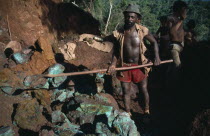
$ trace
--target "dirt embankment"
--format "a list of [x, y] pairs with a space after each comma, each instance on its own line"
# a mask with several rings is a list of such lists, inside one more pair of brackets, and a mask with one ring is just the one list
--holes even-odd
[[[71, 3], [64, 3], [60, 0], [7, 0], [9, 1], [0, 0], [0, 43], [0, 48], [1, 56], [0, 61], [4, 64], [6, 60], [4, 55], [4, 50], [9, 41], [17, 41], [21, 43], [22, 48], [28, 48], [29, 46], [33, 46], [37, 49], [36, 45], [38, 40], [43, 48], [37, 52], [33, 55], [32, 60], [29, 64], [15, 68], [17, 72], [23, 70], [28, 71], [31, 69], [33, 74], [39, 74], [43, 72], [51, 64], [55, 63], [56, 59], [52, 57], [56, 51], [57, 48], [52, 48], [55, 50], [51, 51], [51, 47], [58, 47], [59, 41], [61, 40], [65, 42], [78, 40], [79, 34], [88, 33], [98, 35], [100, 34], [99, 27], [99, 22], [92, 17], [89, 13], [85, 12]], [[88, 68], [92, 68], [96, 67], [96, 64], [103, 64], [103, 62], [100, 58], [110, 59], [110, 56], [105, 53], [98, 52], [94, 49], [87, 47], [83, 44], [82, 49], [80, 45], [76, 50], [77, 60], [72, 62], [73, 64], [80, 65], [88, 66]], [[43, 54], [42, 50], [46, 49]], [[97, 61], [93, 61], [94, 58]], [[90, 60], [92, 60], [90, 64]], [[101, 57], [94, 57], [99, 56]]]
[[[0, 70], [1, 74], [0, 78], [1, 82], [8, 82], [15, 86], [19, 84], [19, 82], [23, 83], [23, 77], [29, 75], [42, 74], [50, 66], [56, 63], [59, 59], [53, 47], [57, 47], [60, 41], [69, 42], [75, 42], [80, 34], [87, 33], [98, 35], [100, 34], [99, 27], [99, 22], [92, 17], [89, 13], [85, 12], [71, 3], [60, 3], [63, 1], [61, 0], [0, 0], [0, 59], [1, 65]], [[76, 53], [76, 60], [72, 61], [67, 71], [71, 71], [73, 67], [76, 67], [82, 65], [88, 69], [100, 68], [106, 66], [110, 59], [111, 55], [97, 50], [88, 46], [85, 44], [79, 43], [75, 51]], [[27, 99], [24, 94], [18, 95], [22, 92], [17, 92], [18, 96], [8, 96], [1, 92], [0, 95], [0, 105], [3, 105], [0, 109], [0, 126], [11, 126], [17, 135], [21, 133], [17, 126], [11, 123], [14, 119], [15, 108], [17, 108], [17, 104]], [[11, 41], [16, 41], [20, 43], [23, 50], [32, 46], [35, 51], [28, 62], [24, 64], [15, 64], [13, 63], [8, 65], [8, 59], [7, 59], [4, 51], [6, 46]]]

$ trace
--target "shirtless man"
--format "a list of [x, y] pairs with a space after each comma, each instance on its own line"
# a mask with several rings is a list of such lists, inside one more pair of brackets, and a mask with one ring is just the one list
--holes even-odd
[[[124, 27], [120, 29], [113, 32], [113, 36], [116, 41], [115, 43], [114, 54], [112, 62], [109, 68], [108, 72], [112, 72], [115, 71], [116, 65], [126, 67], [144, 64], [149, 62], [148, 61], [144, 55], [145, 50], [146, 52], [146, 47], [145, 47], [143, 42], [143, 38], [147, 39], [154, 47], [155, 57], [154, 62], [155, 66], [160, 64], [160, 60], [158, 52], [158, 46], [156, 41], [147, 28], [136, 23], [139, 22], [139, 16], [141, 16], [137, 5], [129, 5], [123, 13], [124, 13]], [[124, 98], [125, 108], [127, 112], [131, 115], [130, 110], [131, 88], [131, 82], [138, 84], [143, 92], [145, 105], [144, 110], [144, 114], [149, 114], [149, 96], [147, 88], [147, 75], [149, 71], [148, 67], [143, 69], [137, 69], [125, 71], [122, 71], [117, 73], [117, 77], [121, 82]]]
[[182, 52], [184, 45], [184, 35], [185, 35], [183, 27], [183, 22], [184, 20], [187, 16], [187, 4], [185, 2], [181, 1], [175, 1], [173, 5], [173, 14], [170, 16], [168, 16], [168, 25], [170, 29], [169, 28], [170, 43], [170, 47], [168, 47], [172, 50], [170, 50], [173, 61], [174, 59], [175, 68], [180, 68], [181, 64], [180, 57], [180, 53]]

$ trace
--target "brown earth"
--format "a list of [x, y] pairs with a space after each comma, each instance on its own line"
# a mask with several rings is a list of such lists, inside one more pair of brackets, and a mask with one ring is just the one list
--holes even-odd
[[25, 98], [18, 96], [8, 96], [4, 94], [4, 93], [0, 91], [0, 106], [1, 104], [0, 113], [0, 126], [11, 126], [14, 131], [15, 131], [16, 135], [18, 135], [18, 132], [19, 128], [17, 126], [13, 125], [14, 113], [13, 115], [14, 110], [17, 106], [17, 104], [21, 102], [26, 100]]
[[88, 68], [89, 69], [101, 69], [108, 68], [108, 64], [110, 64], [112, 55], [111, 51], [110, 53], [106, 53], [98, 50], [89, 46], [85, 43], [81, 42], [80, 41], [77, 45], [75, 52], [76, 56], [76, 59], [69, 62], [77, 66], [82, 65]]
[[[66, 39], [69, 41], [75, 41], [79, 34], [88, 33], [95, 34], [99, 34], [99, 23], [88, 13], [69, 3], [60, 3], [62, 0], [7, 0], [9, 1], [0, 0], [0, 30], [4, 31], [0, 35], [0, 61], [2, 65], [0, 71], [2, 73], [0, 77], [1, 83], [11, 83], [12, 86], [16, 87], [21, 85], [25, 76], [38, 74], [42, 74], [47, 68], [56, 62], [55, 54], [52, 47], [57, 46], [59, 41], [59, 40]], [[76, 60], [71, 61], [71, 66], [77, 66], [82, 65], [89, 69], [107, 68], [111, 58], [111, 53], [104, 53], [88, 46], [84, 43], [79, 42], [75, 51], [76, 55]], [[27, 100], [24, 96], [25, 92], [18, 92], [19, 95], [9, 96], [0, 91], [0, 104], [2, 105], [0, 109], [0, 126], [11, 126], [17, 135], [26, 134], [13, 123], [14, 117], [16, 113], [17, 104]], [[20, 42], [23, 49], [32, 46], [36, 49], [31, 58], [27, 63], [15, 65], [13, 64], [7, 69], [3, 69], [3, 65], [8, 62], [4, 54], [4, 50], [6, 46], [11, 40]], [[35, 91], [35, 96], [44, 107], [50, 112], [50, 99], [46, 91], [40, 92]], [[19, 124], [22, 128], [36, 131], [40, 128], [39, 124], [43, 125], [45, 122], [33, 120], [37, 124], [35, 127], [27, 125], [27, 120], [24, 124]], [[27, 117], [33, 116], [32, 110]], [[19, 119], [16, 115], [16, 120], [22, 120], [20, 115]], [[33, 108], [30, 104], [28, 109]], [[21, 116], [24, 113], [18, 112]]]

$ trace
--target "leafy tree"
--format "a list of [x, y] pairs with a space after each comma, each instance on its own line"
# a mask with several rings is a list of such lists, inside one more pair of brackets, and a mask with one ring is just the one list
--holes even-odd
[[[112, 11], [112, 12], [107, 30], [107, 34], [109, 34], [118, 27], [122, 26], [124, 22], [123, 17], [123, 12], [127, 5], [130, 4], [135, 4], [139, 5], [140, 9], [140, 11], [143, 17], [142, 20], [142, 24], [148, 27], [151, 32], [155, 33], [158, 28], [160, 24], [158, 19], [159, 17], [164, 15], [168, 15], [172, 13], [172, 6], [175, 0], [111, 0], [113, 6]], [[197, 22], [196, 31], [198, 34], [198, 39], [201, 40], [207, 40], [210, 36], [210, 11], [209, 13], [210, 7], [210, 1], [196, 0], [185, 0], [188, 4], [189, 7], [188, 16], [185, 22], [186, 22], [190, 19], [194, 19]], [[64, 2], [73, 2], [86, 11], [91, 13], [96, 19], [98, 19], [101, 25], [101, 32], [103, 33], [109, 14], [110, 4], [110, 0], [64, 0]]]

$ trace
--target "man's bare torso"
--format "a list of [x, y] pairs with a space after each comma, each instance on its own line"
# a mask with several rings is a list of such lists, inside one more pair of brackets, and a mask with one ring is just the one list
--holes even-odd
[[172, 25], [170, 31], [170, 39], [171, 41], [182, 42], [184, 41], [184, 35], [183, 22], [184, 21], [180, 20], [177, 18], [173, 16], [170, 16], [169, 19], [169, 21], [171, 24]]
[[140, 39], [138, 34], [136, 30], [135, 29], [130, 31], [125, 31], [124, 43], [123, 48], [123, 58], [125, 63], [133, 63], [138, 64], [139, 59], [140, 45]]

